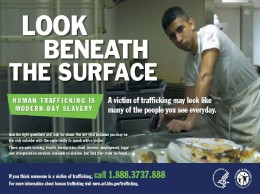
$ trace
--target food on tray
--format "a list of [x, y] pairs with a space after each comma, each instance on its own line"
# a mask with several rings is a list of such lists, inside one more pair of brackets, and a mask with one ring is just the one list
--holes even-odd
[[213, 146], [208, 146], [204, 144], [201, 146], [209, 148], [211, 150], [206, 150], [200, 149], [193, 147], [186, 147], [187, 151], [187, 153], [190, 153], [190, 160], [194, 161], [195, 162], [214, 163], [224, 162], [225, 163], [229, 162], [233, 162], [237, 160], [237, 155], [240, 153], [238, 152], [228, 157], [225, 157], [217, 158], [214, 153], [221, 153], [232, 149], [233, 147], [227, 144], [222, 146], [219, 145], [215, 147], [211, 148]]
[[[196, 148], [197, 147], [187, 147], [185, 148], [187, 153], [190, 153], [190, 160], [194, 162], [214, 163], [229, 163], [247, 161], [248, 159], [252, 159], [257, 149], [253, 148], [247, 148], [242, 150], [242, 152], [238, 151], [228, 157], [217, 158], [214, 154], [215, 153], [221, 153], [233, 149], [232, 145], [227, 144], [217, 145], [213, 147], [214, 146], [202, 143], [201, 146], [206, 147], [210, 149], [210, 151], [205, 150]], [[252, 162], [260, 162], [260, 157], [256, 157]]]
[[157, 158], [155, 154], [153, 153], [155, 152], [149, 151], [145, 152], [141, 155], [141, 162], [144, 163], [157, 163]]
[[157, 148], [151, 149], [139, 148], [135, 150], [133, 150], [131, 157], [132, 162], [135, 163], [169, 163], [174, 162], [168, 157], [167, 150], [164, 148]]
[[247, 162], [249, 160], [253, 158], [255, 160], [251, 161], [255, 163], [260, 163], [260, 156], [258, 152], [257, 152], [255, 148], [246, 148], [248, 149], [244, 149], [241, 154], [241, 160]]
[[[254, 148], [245, 147], [237, 144], [234, 142], [229, 140], [217, 138], [192, 138], [180, 138], [176, 140], [184, 142], [181, 144], [173, 141], [168, 144], [167, 150], [169, 157], [176, 162], [183, 163], [191, 162], [200, 163], [232, 163], [236, 162], [247, 163], [260, 163], [260, 153]], [[234, 153], [229, 151], [233, 150]], [[204, 148], [198, 148], [202, 146]]]

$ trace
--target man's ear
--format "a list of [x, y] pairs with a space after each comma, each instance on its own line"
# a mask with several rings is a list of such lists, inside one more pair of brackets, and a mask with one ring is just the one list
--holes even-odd
[[195, 20], [192, 18], [190, 18], [189, 21], [189, 25], [190, 25], [192, 30], [196, 29], [195, 28]]

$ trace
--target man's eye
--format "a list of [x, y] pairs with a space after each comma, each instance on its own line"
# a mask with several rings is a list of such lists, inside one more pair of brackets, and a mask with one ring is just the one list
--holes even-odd
[[183, 31], [184, 27], [182, 26], [181, 26], [176, 30], [180, 33]]

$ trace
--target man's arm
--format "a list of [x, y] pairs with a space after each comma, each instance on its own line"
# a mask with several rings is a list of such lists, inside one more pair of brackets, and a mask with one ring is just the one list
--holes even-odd
[[[190, 108], [203, 108], [204, 106], [201, 102], [201, 97], [206, 97], [209, 95], [213, 80], [214, 76], [215, 66], [216, 65], [219, 54], [219, 50], [217, 49], [208, 49], [210, 50], [206, 50], [202, 53], [201, 68], [200, 72], [198, 76], [194, 90], [193, 98], [194, 98], [198, 97], [200, 102], [196, 103], [190, 104]], [[191, 130], [194, 126], [199, 115], [198, 113], [188, 113], [187, 117], [185, 121], [175, 120], [170, 121], [168, 125], [167, 126], [170, 131], [175, 132], [179, 132], [183, 130]]]

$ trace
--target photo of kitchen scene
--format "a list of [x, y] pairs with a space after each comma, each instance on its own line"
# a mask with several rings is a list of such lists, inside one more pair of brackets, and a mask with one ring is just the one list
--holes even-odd
[[[106, 162], [134, 163], [201, 162], [260, 162], [259, 134], [259, 96], [259, 81], [260, 57], [258, 53], [260, 40], [257, 35], [260, 31], [257, 22], [260, 17], [260, 2], [249, 1], [227, 2], [223, 0], [200, 0], [194, 1], [182, 0], [68, 0], [0, 0], [1, 13], [0, 32], [0, 122], [0, 162], [37, 163], [53, 162], [58, 163], [69, 162], [74, 163], [89, 162], [93, 163]], [[102, 47], [104, 53], [109, 40], [148, 40], [148, 57], [133, 58], [133, 50], [130, 44], [127, 59], [111, 57], [99, 61], [81, 56], [77, 59], [59, 59], [47, 60], [44, 56], [44, 40], [48, 38], [58, 40], [62, 38], [54, 33], [46, 37], [38, 35], [34, 36], [22, 36], [23, 25], [22, 15], [30, 16], [29, 29], [35, 29], [35, 19], [44, 14], [53, 18], [59, 15], [66, 15], [69, 19], [73, 15], [88, 15], [84, 23], [88, 31], [88, 36], [71, 36], [69, 32], [63, 39], [76, 39], [80, 41], [102, 39], [105, 43]], [[7, 94], [105, 94], [96, 119], [83, 119], [54, 117], [20, 116], [10, 115], [7, 98]], [[58, 67], [63, 62], [82, 64], [91, 62], [125, 64], [129, 73], [133, 65], [140, 64], [156, 63], [155, 74], [157, 81], [136, 81], [132, 79], [115, 81], [115, 75], [111, 75], [108, 81], [77, 81], [73, 79], [67, 82], [60, 81]], [[52, 81], [13, 81], [12, 71], [9, 67], [10, 62], [31, 63], [52, 63], [48, 73]], [[229, 62], [241, 57], [245, 61], [240, 68], [232, 64], [233, 70], [219, 65], [225, 58], [233, 49], [226, 50], [221, 46], [214, 46], [210, 49], [204, 49], [203, 29], [209, 29], [231, 41], [235, 49], [243, 51], [237, 56], [231, 56]], [[193, 86], [189, 81], [190, 77], [186, 66], [187, 54], [191, 54], [197, 65]], [[41, 142], [42, 137], [36, 134], [68, 134], [67, 138], [48, 137], [49, 141]], [[203, 96], [210, 102], [202, 105], [198, 102], [185, 104], [188, 95], [192, 100]], [[32, 133], [37, 135], [31, 138], [10, 137], [10, 134]], [[172, 110], [184, 110], [180, 113], [172, 113], [173, 117], [164, 113], [154, 114], [163, 109]], [[215, 152], [228, 152], [232, 150], [232, 154], [226, 154], [220, 158], [216, 157]], [[236, 118], [242, 108], [248, 119]], [[31, 148], [42, 153], [34, 155], [26, 154]], [[92, 134], [93, 139], [80, 137], [76, 134]], [[144, 70], [136, 68], [136, 76], [144, 74]], [[128, 107], [136, 108], [135, 112], [124, 113]], [[252, 105], [244, 111], [245, 105], [239, 105], [244, 101]], [[133, 103], [137, 97], [144, 99], [143, 103]], [[184, 114], [190, 108], [200, 113]], [[200, 77], [205, 72], [206, 78], [210, 73], [209, 81]], [[182, 105], [188, 105], [188, 109], [176, 109]], [[229, 89], [235, 83], [242, 87]], [[224, 92], [236, 91], [230, 97]], [[207, 58], [210, 65], [203, 64]], [[114, 99], [122, 99], [118, 103]], [[167, 103], [167, 99], [171, 99], [171, 103]], [[224, 90], [218, 85], [225, 86]], [[76, 141], [70, 143], [68, 139]], [[188, 14], [187, 18], [182, 14]], [[43, 23], [43, 29], [47, 24]], [[19, 72], [21, 79], [23, 74]], [[112, 99], [112, 103], [107, 102]]]

